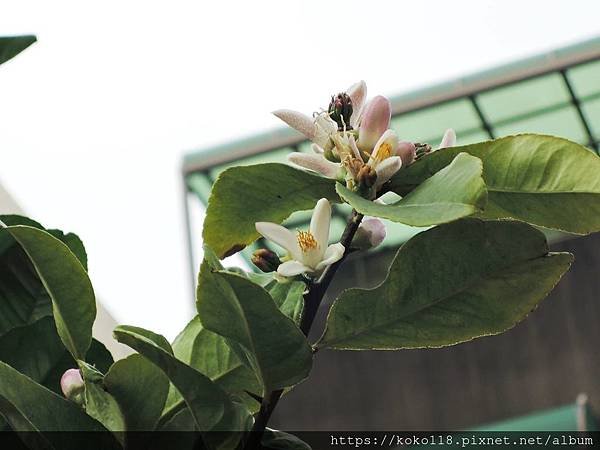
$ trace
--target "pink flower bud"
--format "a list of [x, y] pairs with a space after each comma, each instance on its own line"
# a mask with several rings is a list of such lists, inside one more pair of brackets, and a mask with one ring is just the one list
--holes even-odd
[[61, 390], [66, 398], [78, 404], [83, 404], [84, 398], [84, 383], [79, 369], [68, 369], [62, 376], [60, 382]]
[[385, 226], [382, 221], [376, 218], [372, 218], [363, 220], [356, 233], [351, 246], [363, 250], [367, 250], [376, 247], [382, 243], [386, 236], [386, 231]]
[[406, 141], [400, 141], [397, 148], [396, 155], [400, 157], [402, 161], [402, 166], [406, 167], [414, 162], [416, 155], [416, 147], [413, 143]]
[[360, 150], [370, 153], [379, 139], [390, 126], [391, 114], [391, 103], [386, 97], [380, 96], [376, 96], [365, 106], [360, 125], [359, 132], [358, 146]]

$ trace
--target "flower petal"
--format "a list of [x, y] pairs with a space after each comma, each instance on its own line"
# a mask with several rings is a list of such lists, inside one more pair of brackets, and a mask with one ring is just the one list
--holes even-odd
[[445, 148], [452, 147], [456, 145], [457, 139], [455, 131], [450, 128], [446, 130], [438, 148]]
[[307, 266], [295, 260], [291, 260], [283, 263], [277, 268], [277, 273], [285, 277], [290, 277], [309, 272], [313, 272], [313, 270]]
[[318, 145], [314, 143], [312, 144], [311, 145], [311, 149], [312, 149], [314, 153], [322, 155], [324, 155], [324, 149]]
[[362, 151], [371, 152], [379, 139], [390, 126], [391, 114], [391, 103], [386, 97], [380, 96], [376, 96], [366, 104], [362, 113], [359, 134], [358, 146]]
[[337, 133], [338, 127], [336, 122], [332, 120], [326, 112], [318, 115], [314, 120], [314, 130], [315, 130], [313, 138], [310, 139], [322, 148], [326, 149], [329, 143], [330, 145], [330, 139], [331, 135]]
[[377, 166], [376, 171], [377, 175], [377, 179], [375, 185], [375, 190], [377, 190], [393, 176], [402, 166], [402, 159], [398, 156], [394, 156], [386, 159]]
[[336, 179], [341, 176], [341, 168], [340, 164], [329, 161], [322, 154], [310, 154], [295, 152], [288, 155], [288, 160], [297, 165], [319, 173], [329, 178]]
[[296, 235], [291, 231], [284, 227], [278, 224], [267, 222], [256, 222], [255, 225], [256, 230], [264, 237], [280, 246], [289, 252], [294, 259], [300, 259], [301, 252], [299, 248]]
[[323, 255], [328, 244], [331, 215], [331, 206], [328, 200], [322, 197], [317, 203], [313, 212], [310, 225], [310, 231], [319, 245], [320, 254]]
[[305, 135], [307, 138], [312, 140], [315, 136], [316, 131], [313, 119], [299, 112], [286, 109], [281, 109], [273, 112], [274, 115], [296, 130]]
[[360, 123], [360, 119], [367, 94], [367, 88], [366, 83], [363, 79], [349, 87], [346, 91], [352, 102], [353, 111], [352, 115], [350, 119], [350, 125], [356, 129]]
[[324, 254], [323, 260], [316, 266], [315, 270], [319, 271], [341, 259], [343, 257], [345, 250], [344, 246], [340, 243], [336, 243], [329, 246], [326, 250]]
[[369, 165], [376, 168], [378, 164], [391, 157], [396, 155], [399, 142], [398, 137], [394, 131], [388, 128], [380, 137], [376, 144], [369, 160]]

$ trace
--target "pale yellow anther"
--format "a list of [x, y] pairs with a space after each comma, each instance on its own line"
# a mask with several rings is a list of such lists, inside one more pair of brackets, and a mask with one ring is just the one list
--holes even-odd
[[298, 231], [298, 237], [297, 235], [298, 244], [301, 250], [305, 253], [309, 251], [317, 248], [318, 244], [314, 236], [308, 231]]

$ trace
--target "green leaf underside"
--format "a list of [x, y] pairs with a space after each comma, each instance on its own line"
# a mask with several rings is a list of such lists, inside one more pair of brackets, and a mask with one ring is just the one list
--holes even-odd
[[482, 164], [480, 159], [462, 152], [447, 166], [426, 180], [409, 194], [394, 204], [384, 205], [366, 199], [351, 191], [340, 183], [335, 186], [339, 195], [361, 214], [384, 218], [397, 222], [413, 226], [427, 226], [445, 223], [473, 214], [483, 209], [485, 205], [487, 194], [485, 184], [482, 178]]
[[305, 337], [296, 325], [278, 309], [276, 304], [265, 289], [245, 278], [230, 272], [212, 270], [207, 261], [203, 261], [200, 272], [197, 293], [197, 307], [200, 319], [204, 327], [226, 338], [229, 345], [244, 364], [252, 369], [260, 381], [264, 389], [262, 393], [293, 386], [307, 377], [312, 365], [312, 352]]
[[[125, 431], [125, 420], [118, 404], [114, 397], [104, 389], [103, 382], [103, 375], [94, 368], [83, 361], [78, 361], [79, 367], [83, 377], [85, 385], [85, 409], [86, 413], [100, 422], [109, 430], [115, 432], [121, 432]], [[117, 439], [122, 440], [123, 436], [120, 433], [116, 435]]]
[[204, 223], [203, 240], [221, 258], [239, 251], [259, 237], [255, 227], [256, 222], [263, 221], [281, 223], [294, 212], [312, 209], [320, 198], [326, 198], [333, 202], [341, 201], [335, 191], [335, 181], [296, 169], [284, 164], [269, 163], [248, 166], [233, 167], [220, 174], [212, 189]]
[[[57, 431], [80, 431], [103, 432], [94, 435], [100, 448], [112, 449], [120, 448], [116, 442], [102, 425], [84, 412], [80, 407], [41, 386], [3, 362], [0, 363], [0, 411], [5, 417], [14, 429], [23, 430], [48, 432]], [[56, 449], [79, 448], [63, 434], [57, 433], [43, 435]]]
[[0, 65], [7, 61], [11, 59], [17, 55], [28, 47], [36, 41], [36, 37], [32, 35], [21, 35], [23, 36], [0, 37]]
[[278, 282], [274, 277], [273, 273], [261, 273], [247, 272], [237, 267], [224, 268], [219, 259], [212, 249], [206, 245], [203, 245], [204, 257], [213, 270], [220, 270], [235, 273], [266, 289], [274, 300], [278, 308], [288, 317], [292, 319], [295, 323], [299, 324], [304, 307], [303, 294], [306, 288], [305, 283], [298, 281], [291, 281], [283, 283]]
[[114, 331], [115, 338], [120, 342], [128, 345], [140, 353], [162, 370], [183, 397], [196, 423], [198, 430], [207, 431], [213, 428], [223, 417], [227, 408], [231, 408], [231, 403], [226, 393], [207, 377], [191, 367], [175, 358], [170, 347], [164, 348], [165, 339], [157, 339], [157, 335], [141, 328], [129, 326], [118, 326]]
[[21, 246], [29, 258], [52, 301], [54, 317], [58, 333], [65, 346], [76, 359], [83, 359], [91, 343], [92, 337], [92, 327], [96, 314], [95, 298], [92, 286], [86, 271], [78, 259], [65, 244], [45, 231], [28, 226], [18, 225], [6, 228]]
[[538, 226], [579, 234], [586, 234], [600, 230], [600, 176], [600, 158], [588, 149], [576, 143], [557, 137], [529, 134], [523, 134], [475, 144], [439, 150], [423, 158], [399, 173], [392, 179], [391, 189], [402, 195], [416, 186], [449, 164], [458, 153], [466, 152], [483, 160], [483, 175], [488, 191], [488, 201], [483, 218], [512, 218], [522, 220]]
[[[77, 363], [63, 345], [58, 335], [52, 317], [45, 317], [32, 324], [16, 327], [0, 338], [0, 360], [8, 364], [34, 381], [61, 395], [60, 378], [67, 369], [77, 367]], [[94, 340], [87, 354], [87, 361], [102, 371], [106, 371], [112, 363], [112, 357], [101, 342]]]
[[104, 384], [109, 392], [116, 400], [119, 405], [125, 420], [126, 429], [130, 431], [153, 431], [164, 406], [169, 387], [169, 380], [162, 370], [141, 355], [135, 354], [116, 362], [110, 369], [104, 378]]
[[[0, 228], [0, 336], [16, 327], [32, 323], [43, 317], [52, 315], [52, 302], [28, 256], [8, 231]], [[83, 265], [87, 268], [87, 257], [83, 245], [77, 236], [71, 233], [64, 233], [59, 230], [45, 230], [50, 234], [64, 242], [77, 257]], [[23, 216], [13, 215], [0, 215], [0, 219], [6, 226], [17, 225], [26, 225], [44, 230], [40, 224]]]
[[465, 219], [437, 227], [415, 236], [398, 251], [385, 281], [375, 289], [351, 289], [344, 292], [335, 302], [329, 313], [326, 330], [318, 346], [339, 349], [399, 349], [448, 346], [479, 337], [500, 333], [512, 327], [526, 316], [553, 288], [572, 263], [572, 255], [564, 253], [549, 253], [544, 235], [533, 227], [518, 221], [484, 221], [476, 219]]
[[[241, 363], [239, 359], [229, 347], [224, 338], [204, 328], [197, 315], [173, 341], [173, 351], [176, 358], [192, 367], [205, 375], [227, 392], [241, 399], [251, 412], [256, 412], [260, 406], [256, 400], [246, 393], [246, 391], [259, 395], [262, 389], [253, 372], [247, 367]], [[183, 399], [177, 390], [171, 386], [165, 408], [165, 414], [170, 414], [172, 409], [181, 409]]]

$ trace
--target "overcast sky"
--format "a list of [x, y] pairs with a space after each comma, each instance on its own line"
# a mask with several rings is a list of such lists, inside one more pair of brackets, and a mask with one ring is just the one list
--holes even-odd
[[106, 1], [101, 2], [22, 0], [4, 3], [0, 17], [0, 35], [34, 33], [40, 42], [0, 69], [0, 180], [32, 217], [46, 225], [77, 232], [86, 243], [91, 275], [97, 294], [119, 322], [147, 327], [173, 338], [193, 314], [184, 237], [179, 170], [182, 154], [280, 125], [268, 112], [283, 106], [309, 112], [326, 105], [328, 96], [363, 78], [367, 81], [370, 95], [400, 93], [600, 35], [600, 3], [596, 0], [559, 2], [537, 1], [289, 1]]

